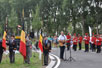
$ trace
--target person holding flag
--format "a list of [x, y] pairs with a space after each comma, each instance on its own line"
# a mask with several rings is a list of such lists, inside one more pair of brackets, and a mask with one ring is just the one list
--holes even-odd
[[25, 37], [24, 24], [24, 8], [22, 13], [23, 15], [23, 22], [22, 20], [23, 24], [23, 25], [21, 33], [20, 44], [19, 51], [22, 55], [25, 61], [26, 57], [26, 41]]
[[45, 35], [43, 42], [43, 48], [44, 60], [44, 65], [47, 66], [48, 64], [48, 62], [49, 52], [51, 52], [51, 41], [47, 39], [49, 38], [46, 36]]
[[1, 64], [3, 54], [4, 48], [2, 46], [2, 40], [0, 40], [0, 62]]
[[31, 36], [30, 38], [29, 33], [26, 38], [26, 56], [25, 63], [30, 64], [30, 57], [32, 56], [31, 52], [32, 54], [31, 50], [33, 49], [31, 49], [32, 45]]

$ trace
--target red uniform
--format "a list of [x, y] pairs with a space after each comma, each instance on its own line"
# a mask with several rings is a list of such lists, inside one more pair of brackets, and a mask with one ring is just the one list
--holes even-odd
[[97, 46], [101, 46], [101, 38], [97, 38], [96, 40], [96, 44]]
[[71, 40], [71, 36], [69, 35], [65, 36], [67, 37], [67, 43], [70, 43]]
[[90, 38], [89, 36], [85, 37], [87, 36], [84, 37], [85, 44], [89, 44]]
[[83, 39], [81, 35], [79, 38], [79, 44], [80, 42], [81, 44]]
[[79, 38], [75, 37], [73, 39], [73, 45], [77, 45], [78, 39]]
[[96, 37], [92, 37], [91, 41], [93, 45], [94, 43], [95, 45], [96, 41], [95, 43]]

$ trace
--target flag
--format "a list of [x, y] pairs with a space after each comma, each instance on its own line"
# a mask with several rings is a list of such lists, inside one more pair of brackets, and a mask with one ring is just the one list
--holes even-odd
[[40, 36], [38, 45], [41, 51], [42, 53], [43, 51], [42, 40], [43, 39], [41, 33]]
[[23, 22], [21, 34], [20, 42], [20, 46], [19, 50], [22, 55], [24, 58], [25, 60], [26, 58], [26, 41], [25, 37], [24, 24], [24, 8], [22, 11], [23, 21], [21, 22]]
[[25, 60], [26, 56], [26, 42], [25, 37], [25, 33], [22, 29], [21, 34], [20, 45], [20, 49], [19, 50], [22, 55], [24, 58]]
[[4, 33], [2, 41], [2, 46], [6, 51], [6, 34], [7, 36], [6, 31], [4, 31]]

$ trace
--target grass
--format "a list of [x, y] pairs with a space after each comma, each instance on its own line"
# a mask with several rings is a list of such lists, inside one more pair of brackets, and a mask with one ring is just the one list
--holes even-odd
[[[29, 64], [24, 64], [23, 62], [23, 58], [20, 54], [16, 54], [15, 59], [15, 63], [14, 64], [10, 64], [9, 60], [9, 56], [7, 55], [8, 56], [4, 55], [3, 57], [1, 65], [0, 63], [0, 68], [42, 68], [42, 66], [41, 62], [38, 57], [38, 54], [36, 52], [35, 56], [37, 57], [31, 57], [31, 63]], [[33, 56], [33, 55], [32, 54], [32, 56]]]

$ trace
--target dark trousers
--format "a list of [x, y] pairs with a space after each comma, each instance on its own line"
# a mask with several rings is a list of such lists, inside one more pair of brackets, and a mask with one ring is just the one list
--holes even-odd
[[82, 46], [80, 42], [79, 44], [79, 50], [83, 49], [82, 48]]
[[10, 63], [14, 63], [15, 61], [15, 52], [12, 50], [8, 51], [10, 52], [9, 56], [10, 60]]
[[92, 44], [92, 52], [95, 52], [96, 51], [96, 47], [95, 44]]
[[101, 51], [101, 46], [98, 45], [97, 48], [97, 53], [100, 53]]
[[31, 64], [30, 63], [30, 56], [31, 58], [30, 51], [30, 47], [28, 46], [26, 46], [26, 56], [25, 63]]
[[77, 45], [73, 45], [73, 50], [76, 51], [77, 51]]
[[85, 44], [85, 52], [89, 52], [89, 45], [87, 44]]
[[90, 50], [92, 50], [92, 43], [90, 41]]
[[65, 44], [67, 45], [67, 50], [71, 49], [70, 48], [70, 43]]
[[65, 46], [60, 46], [60, 59], [65, 59], [63, 58], [64, 54]]
[[50, 53], [44, 53], [44, 65], [48, 65], [48, 60], [49, 56], [48, 58], [49, 54]]
[[2, 60], [3, 51], [1, 51], [0, 54], [0, 64]]

